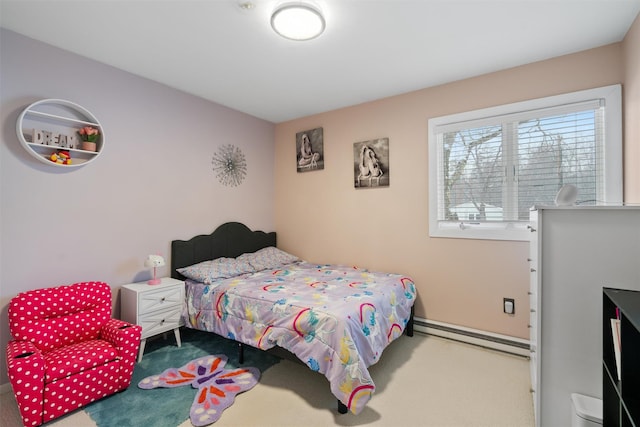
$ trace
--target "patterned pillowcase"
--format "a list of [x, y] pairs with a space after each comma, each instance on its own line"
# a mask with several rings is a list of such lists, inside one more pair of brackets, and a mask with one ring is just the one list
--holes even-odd
[[211, 284], [214, 280], [228, 278], [256, 271], [249, 262], [231, 258], [226, 258], [222, 257], [214, 260], [205, 261], [191, 266], [177, 269], [180, 274], [192, 280], [207, 284]]
[[248, 261], [255, 271], [259, 271], [269, 269], [274, 269], [299, 260], [299, 258], [272, 246], [270, 246], [259, 250], [253, 253], [246, 253], [236, 258], [237, 260]]

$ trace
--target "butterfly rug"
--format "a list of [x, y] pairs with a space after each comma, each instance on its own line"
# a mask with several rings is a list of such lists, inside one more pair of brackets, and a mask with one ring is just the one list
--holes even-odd
[[[222, 399], [214, 393], [224, 392], [227, 400], [231, 394], [236, 395], [241, 392], [235, 387], [247, 387], [235, 383], [240, 375], [221, 378], [220, 370], [232, 371], [250, 366], [256, 382], [262, 373], [282, 360], [273, 354], [248, 346], [244, 347], [244, 364], [238, 362], [238, 343], [212, 333], [199, 331], [187, 328], [181, 328], [182, 346], [177, 348], [172, 334], [168, 334], [168, 339], [163, 339], [161, 335], [148, 339], [142, 362], [136, 362], [131, 384], [126, 390], [101, 399], [88, 405], [84, 409], [98, 427], [146, 426], [161, 427], [175, 427], [185, 422], [190, 423], [192, 404], [199, 398], [205, 399], [213, 407], [218, 406], [210, 399], [213, 395], [222, 403]], [[181, 382], [184, 386], [165, 387], [152, 389], [143, 389], [137, 386], [146, 379], [161, 375], [175, 367], [191, 366], [191, 370], [175, 369], [178, 380], [181, 371], [188, 375], [183, 379], [189, 379], [189, 375], [193, 375], [192, 381]], [[213, 364], [207, 366], [198, 364], [198, 360], [210, 360], [212, 354], [221, 359], [215, 371], [207, 374]], [[206, 384], [214, 388], [207, 387], [206, 393], [200, 391], [200, 385]], [[219, 417], [223, 405], [219, 405], [216, 409]], [[216, 384], [215, 380], [234, 380], [220, 383]], [[226, 401], [228, 407], [234, 401], [232, 399]], [[228, 358], [224, 361], [221, 354]], [[235, 404], [241, 403], [241, 397]], [[194, 380], [197, 387], [192, 386]], [[199, 374], [199, 370], [205, 373]]]
[[247, 367], [232, 369], [224, 369], [228, 358], [224, 355], [209, 355], [192, 360], [180, 368], [170, 368], [158, 375], [149, 376], [138, 383], [138, 387], [142, 389], [169, 388], [184, 386], [190, 386], [198, 390], [195, 397], [190, 410], [190, 421], [195, 426], [205, 426], [217, 421], [224, 410], [233, 404], [236, 395], [249, 390], [257, 384], [260, 377], [260, 371], [253, 367]]

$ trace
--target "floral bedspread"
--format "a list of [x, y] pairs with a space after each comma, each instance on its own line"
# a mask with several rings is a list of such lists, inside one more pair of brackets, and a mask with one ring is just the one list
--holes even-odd
[[292, 352], [310, 368], [323, 374], [328, 378], [332, 393], [355, 414], [360, 413], [375, 391], [375, 386], [367, 368], [377, 362], [386, 346], [401, 335], [410, 317], [410, 311], [417, 295], [413, 280], [403, 275], [368, 271], [354, 267], [313, 264], [301, 261], [273, 270], [264, 270], [214, 282], [209, 285], [187, 280], [187, 306], [183, 317], [187, 326], [215, 333], [261, 349], [268, 349], [277, 345]]

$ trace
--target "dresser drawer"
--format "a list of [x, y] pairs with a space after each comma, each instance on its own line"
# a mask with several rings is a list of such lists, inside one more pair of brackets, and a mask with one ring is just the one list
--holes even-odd
[[531, 312], [529, 318], [529, 322], [528, 326], [529, 332], [529, 340], [531, 345], [537, 345], [538, 343], [538, 335], [537, 337], [538, 331], [538, 326], [537, 321], [538, 323], [537, 313]]
[[158, 310], [174, 307], [181, 307], [184, 299], [184, 287], [169, 287], [171, 288], [160, 289], [152, 291], [148, 291], [140, 294], [138, 301], [138, 310], [139, 316]]

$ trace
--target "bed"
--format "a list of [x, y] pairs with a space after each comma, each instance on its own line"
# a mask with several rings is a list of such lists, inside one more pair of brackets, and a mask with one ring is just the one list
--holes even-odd
[[360, 413], [376, 389], [367, 368], [378, 361], [385, 347], [404, 333], [413, 336], [413, 308], [416, 292], [413, 280], [405, 275], [369, 271], [355, 267], [309, 263], [277, 248], [275, 232], [252, 231], [242, 223], [230, 222], [219, 226], [212, 234], [195, 236], [189, 240], [173, 240], [171, 247], [171, 276], [186, 281], [186, 301], [183, 319], [187, 327], [215, 333], [238, 342], [241, 350], [243, 344], [266, 350], [278, 346], [292, 353], [312, 370], [322, 373], [329, 380], [331, 391], [337, 398], [339, 412]]

